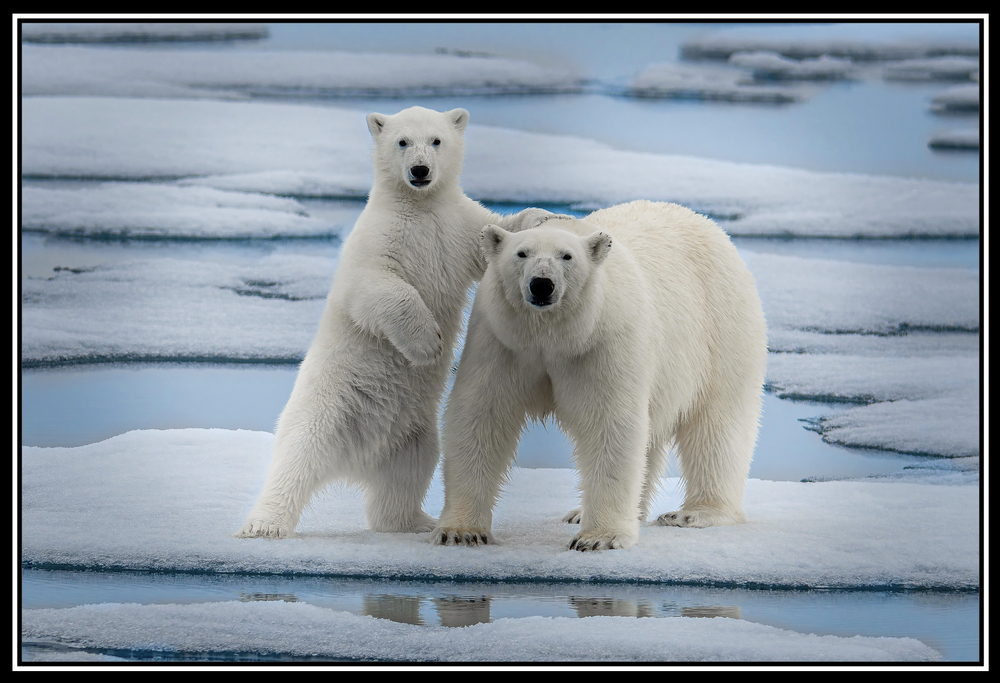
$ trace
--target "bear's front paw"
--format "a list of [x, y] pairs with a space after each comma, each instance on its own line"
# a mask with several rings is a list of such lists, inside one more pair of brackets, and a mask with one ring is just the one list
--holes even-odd
[[426, 365], [435, 362], [442, 354], [444, 350], [444, 341], [440, 330], [436, 323], [432, 323], [422, 334], [402, 337], [396, 345], [399, 350], [411, 365], [418, 366]]
[[232, 536], [235, 538], [265, 538], [277, 540], [285, 538], [294, 535], [294, 530], [287, 525], [276, 520], [256, 519], [252, 519], [247, 521], [243, 527]]
[[577, 508], [568, 512], [562, 519], [562, 521], [567, 523], [574, 524], [579, 524], [581, 520], [582, 508]]
[[526, 230], [538, 227], [548, 220], [555, 218], [573, 218], [575, 217], [563, 214], [556, 214], [544, 209], [536, 208], [524, 209], [520, 214], [520, 230]]
[[576, 550], [581, 552], [618, 549], [626, 549], [634, 545], [635, 539], [629, 535], [612, 533], [585, 533], [581, 532], [574, 536], [568, 547], [571, 550]]
[[431, 540], [436, 545], [460, 545], [469, 546], [488, 545], [494, 542], [491, 534], [488, 530], [480, 528], [443, 527], [439, 526], [431, 532]]

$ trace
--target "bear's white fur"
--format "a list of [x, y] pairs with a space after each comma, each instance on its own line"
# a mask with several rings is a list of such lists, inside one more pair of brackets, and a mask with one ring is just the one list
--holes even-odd
[[445, 415], [444, 438], [445, 507], [431, 539], [434, 543], [472, 545], [491, 542], [492, 512], [527, 418], [540, 420], [552, 414], [574, 443], [573, 456], [580, 475], [581, 506], [563, 519], [581, 524], [569, 547], [579, 550], [626, 548], [634, 544], [662, 474], [668, 450], [676, 448], [686, 493], [681, 510], [660, 515], [656, 524], [699, 527], [745, 521], [742, 505], [746, 480], [756, 440], [766, 362], [766, 327], [755, 283], [726, 234], [710, 220], [678, 205], [638, 201], [594, 212], [585, 219], [553, 218], [541, 227], [514, 234], [494, 225], [483, 228], [483, 248], [488, 267], [476, 294], [465, 345]]
[[366, 518], [371, 529], [378, 531], [430, 531], [436, 523], [421, 507], [439, 457], [438, 408], [471, 285], [482, 276], [486, 265], [480, 249], [481, 228], [488, 223], [499, 223], [514, 231], [543, 221], [549, 212], [530, 208], [514, 216], [500, 217], [464, 195], [458, 181], [464, 156], [463, 134], [470, 114], [460, 108], [442, 113], [415, 106], [395, 115], [368, 114], [367, 123], [374, 140], [374, 181], [368, 202], [344, 244], [341, 259], [316, 336], [301, 365], [291, 396], [277, 423], [273, 457], [262, 493], [236, 537], [282, 538], [293, 534], [303, 508], [315, 493], [334, 479], [357, 484], [364, 489]]

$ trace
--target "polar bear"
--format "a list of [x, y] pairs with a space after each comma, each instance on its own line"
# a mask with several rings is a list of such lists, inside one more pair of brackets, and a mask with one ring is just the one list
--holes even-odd
[[368, 202], [346, 240], [316, 336], [301, 364], [290, 398], [277, 423], [273, 455], [263, 490], [236, 537], [282, 538], [293, 534], [303, 508], [315, 493], [334, 479], [360, 485], [364, 492], [366, 517], [371, 530], [426, 533], [436, 522], [421, 507], [439, 457], [438, 411], [470, 286], [483, 275], [486, 265], [479, 248], [482, 225], [496, 222], [514, 231], [535, 225], [552, 214], [536, 208], [502, 218], [466, 196], [459, 185], [469, 113], [461, 108], [442, 113], [416, 106], [394, 115], [368, 114], [367, 123], [374, 140], [374, 179]]
[[513, 234], [494, 224], [483, 228], [482, 245], [488, 267], [476, 294], [463, 352], [445, 413], [444, 440], [445, 507], [430, 540], [440, 545], [474, 545], [491, 542], [492, 512], [526, 420], [554, 416], [574, 443], [573, 457], [580, 474], [581, 506], [563, 518], [581, 525], [568, 547], [581, 551], [626, 548], [635, 543], [663, 471], [668, 450], [676, 448], [686, 494], [681, 510], [660, 515], [655, 524], [694, 527], [744, 522], [742, 500], [758, 429], [767, 351], [766, 324], [754, 281], [725, 232], [707, 218], [675, 204], [638, 201], [593, 212], [586, 219], [554, 218], [538, 228]]

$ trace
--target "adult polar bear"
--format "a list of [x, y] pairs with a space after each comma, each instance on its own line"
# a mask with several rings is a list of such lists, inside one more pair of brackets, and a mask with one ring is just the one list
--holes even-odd
[[439, 457], [438, 409], [469, 289], [486, 269], [479, 244], [482, 226], [497, 222], [513, 230], [539, 223], [550, 213], [530, 208], [514, 216], [500, 217], [464, 195], [458, 182], [464, 155], [463, 135], [470, 115], [462, 108], [442, 113], [414, 106], [394, 115], [368, 114], [367, 123], [374, 140], [375, 177], [368, 202], [344, 244], [341, 259], [316, 336], [300, 367], [292, 394], [277, 423], [273, 456], [262, 493], [236, 536], [280, 538], [293, 534], [303, 508], [317, 491], [333, 479], [359, 484], [364, 488], [366, 520], [375, 531], [430, 531], [437, 521], [422, 510], [422, 504]]
[[563, 519], [582, 525], [569, 546], [582, 551], [630, 547], [637, 540], [640, 520], [645, 520], [671, 444], [676, 446], [686, 492], [682, 510], [659, 516], [657, 524], [698, 527], [743, 522], [742, 500], [757, 433], [766, 360], [766, 325], [754, 281], [725, 233], [708, 219], [678, 205], [639, 201], [594, 212], [585, 219], [555, 218], [538, 228], [512, 234], [495, 225], [483, 229], [483, 248], [488, 267], [476, 295], [463, 353], [445, 415], [444, 442], [445, 507], [432, 539], [435, 543], [472, 545], [491, 542], [492, 510], [527, 416], [538, 420], [552, 413], [574, 442], [574, 458], [580, 474], [581, 506]]

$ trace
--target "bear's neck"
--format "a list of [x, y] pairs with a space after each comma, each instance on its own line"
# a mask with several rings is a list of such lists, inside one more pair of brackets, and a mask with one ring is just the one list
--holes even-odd
[[413, 190], [400, 183], [375, 182], [369, 196], [369, 201], [383, 202], [387, 205], [400, 204], [398, 205], [427, 207], [443, 203], [453, 203], [465, 196], [457, 182], [441, 184], [428, 191], [422, 192]]

